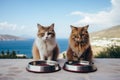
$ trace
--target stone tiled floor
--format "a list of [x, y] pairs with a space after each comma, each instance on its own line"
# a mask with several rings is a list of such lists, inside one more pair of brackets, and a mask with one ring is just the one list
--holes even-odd
[[[64, 71], [63, 69], [57, 72], [51, 73], [33, 73], [26, 71], [26, 67], [28, 63], [29, 62], [33, 60], [31, 59], [0, 59], [0, 80], [120, 80], [120, 59], [94, 59], [94, 62], [98, 69], [96, 72], [86, 73], [75, 73]], [[63, 60], [59, 60], [60, 66], [62, 67], [65, 61], [65, 60], [61, 59]]]

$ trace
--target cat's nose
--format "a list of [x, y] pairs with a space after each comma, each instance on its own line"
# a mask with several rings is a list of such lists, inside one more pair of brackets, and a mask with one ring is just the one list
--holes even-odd
[[78, 41], [80, 41], [79, 37], [77, 40]]
[[78, 42], [81, 40], [78, 38], [74, 39]]
[[48, 37], [45, 38], [48, 39]]

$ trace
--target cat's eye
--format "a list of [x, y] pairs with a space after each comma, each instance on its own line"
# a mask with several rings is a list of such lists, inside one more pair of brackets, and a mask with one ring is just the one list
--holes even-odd
[[76, 37], [78, 36], [74, 35], [75, 38], [78, 38]]
[[50, 35], [53, 33], [49, 32], [46, 34]]
[[41, 33], [41, 36], [44, 36], [44, 33]]
[[88, 31], [85, 31], [85, 33], [88, 33]]

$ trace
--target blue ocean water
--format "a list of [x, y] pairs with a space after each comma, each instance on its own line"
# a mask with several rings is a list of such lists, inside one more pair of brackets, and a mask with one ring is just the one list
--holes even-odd
[[[10, 50], [8, 51], [13, 51], [13, 50], [17, 52], [19, 54], [23, 54], [27, 55], [28, 58], [31, 58], [32, 56], [32, 47], [34, 40], [32, 39], [28, 39], [30, 40], [18, 41], [0, 41], [0, 53], [3, 49], [5, 51]], [[68, 40], [66, 39], [57, 39], [57, 42], [59, 46], [60, 50], [60, 52], [62, 52], [66, 50], [67, 50], [68, 46]]]

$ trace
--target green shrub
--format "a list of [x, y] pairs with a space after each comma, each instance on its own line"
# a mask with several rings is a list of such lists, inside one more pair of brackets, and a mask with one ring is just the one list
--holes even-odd
[[64, 52], [63, 55], [63, 59], [66, 59], [66, 56]]
[[110, 46], [106, 48], [102, 51], [98, 53], [95, 57], [98, 58], [120, 58], [120, 46], [115, 45], [111, 45], [113, 46]]
[[7, 50], [7, 51], [2, 50], [0, 53], [0, 59], [26, 59], [28, 57], [25, 56], [21, 57], [17, 57], [17, 54], [20, 52], [18, 51], [14, 51], [16, 50], [11, 51]]

